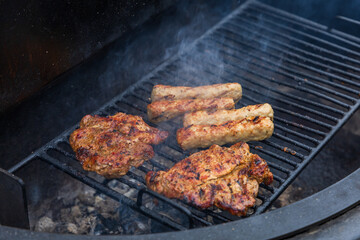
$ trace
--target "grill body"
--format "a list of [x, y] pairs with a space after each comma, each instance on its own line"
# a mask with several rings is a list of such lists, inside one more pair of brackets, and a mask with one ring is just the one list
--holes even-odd
[[[276, 9], [255, 1], [248, 1], [185, 49], [159, 66], [126, 91], [113, 99], [93, 114], [108, 115], [119, 111], [142, 116], [146, 121], [146, 108], [152, 87], [156, 84], [186, 85], [193, 86], [226, 82], [239, 82], [243, 87], [243, 98], [236, 107], [267, 102], [273, 106], [275, 113], [275, 131], [273, 137], [262, 142], [251, 143], [252, 152], [257, 153], [267, 161], [275, 177], [275, 182], [272, 187], [262, 186], [258, 198], [258, 203], [251, 213], [252, 217], [225, 225], [228, 231], [238, 227], [237, 223], [258, 225], [265, 216], [279, 212], [262, 214], [270, 205], [286, 188], [359, 107], [360, 69], [359, 41], [353, 37], [330, 32], [323, 26]], [[175, 132], [180, 126], [177, 122], [172, 121], [155, 126], [168, 131], [172, 134], [164, 145], [155, 148], [156, 157], [137, 169], [133, 169], [124, 177], [116, 180], [136, 190], [138, 195], [135, 201], [111, 189], [107, 180], [82, 170], [68, 144], [69, 135], [77, 126], [71, 128], [7, 171], [14, 173], [35, 159], [46, 162], [102, 193], [175, 230], [185, 230], [192, 227], [207, 226], [241, 219], [215, 209], [200, 211], [180, 201], [168, 199], [156, 193], [147, 190], [144, 184], [144, 175], [151, 170], [166, 170], [172, 165], [190, 154], [181, 150], [176, 143]], [[172, 208], [179, 209], [188, 220], [185, 224], [174, 221], [142, 204], [155, 198]], [[358, 202], [359, 196], [353, 195], [342, 209], [347, 209]], [[305, 226], [319, 222], [319, 219], [310, 219]], [[359, 174], [357, 170], [349, 179], [355, 180]], [[327, 217], [339, 212], [334, 209]], [[203, 234], [204, 229], [199, 229], [197, 234]], [[307, 205], [312, 201], [308, 199]]]

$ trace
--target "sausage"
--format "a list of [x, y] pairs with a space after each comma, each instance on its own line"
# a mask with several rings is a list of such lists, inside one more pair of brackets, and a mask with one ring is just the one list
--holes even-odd
[[239, 120], [249, 117], [261, 116], [268, 117], [272, 120], [274, 113], [272, 108], [270, 104], [267, 103], [263, 104], [251, 105], [238, 109], [227, 110], [207, 111], [198, 111], [185, 114], [183, 121], [183, 126], [186, 127], [192, 125], [204, 125], [208, 124], [210, 125], [223, 123], [228, 121]]
[[184, 99], [169, 101], [159, 101], [151, 103], [147, 107], [147, 111], [148, 117], [151, 122], [156, 123], [174, 118], [185, 113], [190, 112], [202, 110], [219, 109], [233, 109], [235, 105], [233, 98], [214, 98], [212, 99]]
[[193, 148], [205, 148], [214, 144], [221, 145], [243, 141], [245, 142], [263, 140], [270, 137], [272, 134], [275, 126], [269, 117], [255, 117], [251, 117], [240, 120], [235, 120], [220, 124], [214, 125], [192, 125], [188, 127], [179, 129], [177, 132], [177, 143], [185, 150]]
[[232, 98], [236, 102], [240, 100], [242, 96], [242, 86], [238, 83], [227, 83], [225, 84], [217, 84], [204, 86], [194, 87], [175, 86], [159, 85], [154, 86], [151, 94], [151, 98], [152, 102], [160, 101], [165, 100], [192, 99], [199, 99], [222, 98]]

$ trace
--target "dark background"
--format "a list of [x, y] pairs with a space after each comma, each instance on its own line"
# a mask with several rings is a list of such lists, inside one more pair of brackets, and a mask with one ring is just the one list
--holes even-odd
[[1, 97], [0, 112], [5, 110], [9, 107], [20, 102], [50, 82], [59, 75], [85, 59], [95, 52], [124, 34], [129, 32], [152, 16], [171, 6], [175, 1], [165, 0], [117, 1], [100, 1], [96, 0], [84, 1], [42, 1], [32, 0], [28, 1], [18, 0], [12, 1], [6, 0], [0, 2], [0, 56], [0, 81]]

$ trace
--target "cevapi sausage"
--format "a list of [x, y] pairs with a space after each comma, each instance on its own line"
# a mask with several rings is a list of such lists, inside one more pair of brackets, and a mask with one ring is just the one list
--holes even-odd
[[240, 100], [242, 96], [242, 86], [238, 83], [227, 83], [225, 84], [217, 84], [204, 86], [194, 87], [175, 86], [159, 85], [154, 86], [151, 94], [151, 98], [152, 102], [160, 101], [165, 100], [192, 99], [199, 99], [222, 98], [232, 98], [236, 102]]
[[197, 111], [201, 110], [222, 109], [233, 109], [235, 105], [233, 98], [214, 98], [212, 99], [184, 99], [169, 101], [159, 101], [151, 103], [147, 107], [147, 111], [148, 117], [151, 122], [156, 123], [168, 120], [189, 112]]
[[239, 120], [229, 121], [223, 124], [211, 125], [192, 125], [188, 127], [179, 129], [177, 132], [177, 143], [185, 150], [195, 148], [205, 148], [214, 144], [221, 145], [243, 141], [243, 142], [264, 140], [272, 135], [274, 129], [274, 125], [272, 121], [269, 117], [252, 117]]
[[263, 104], [251, 105], [238, 109], [227, 110], [207, 111], [198, 111], [185, 114], [183, 121], [183, 126], [186, 127], [192, 125], [210, 125], [224, 123], [228, 121], [239, 120], [249, 117], [254, 117], [259, 116], [264, 117], [268, 117], [273, 120], [274, 113], [272, 108], [270, 104], [267, 103]]

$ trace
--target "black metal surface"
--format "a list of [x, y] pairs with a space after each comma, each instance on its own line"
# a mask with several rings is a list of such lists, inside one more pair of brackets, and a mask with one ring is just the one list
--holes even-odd
[[0, 221], [0, 225], [4, 225], [13, 227], [24, 228], [29, 229], [29, 223], [27, 205], [26, 199], [25, 188], [23, 181], [19, 178], [15, 176], [0, 168]]
[[[238, 106], [267, 102], [271, 103], [275, 111], [275, 131], [273, 137], [263, 142], [251, 143], [252, 151], [265, 158], [274, 174], [275, 182], [271, 187], [261, 186], [259, 203], [252, 214], [263, 213], [269, 206], [313, 158], [360, 105], [359, 96], [359, 47], [356, 43], [330, 33], [302, 19], [251, 0], [242, 6], [191, 45], [183, 52], [164, 63], [125, 92], [112, 100], [95, 113], [106, 115], [120, 111], [143, 116], [146, 121], [146, 105], [153, 85], [158, 84], [194, 85], [236, 81], [242, 84], [244, 95]], [[145, 214], [174, 229], [182, 230], [188, 227], [172, 221], [120, 194], [88, 176], [86, 172], [76, 169], [79, 165], [73, 153], [65, 150], [60, 144], [68, 144], [68, 137], [75, 126], [9, 170], [12, 174], [37, 156], [101, 192]], [[189, 154], [180, 150], [173, 135], [164, 145], [156, 148], [157, 157], [138, 169], [144, 173], [150, 170], [168, 169], [158, 158], [165, 158], [168, 163], [173, 164]], [[179, 204], [178, 209], [183, 209], [186, 214], [190, 214], [192, 219], [204, 225], [215, 224], [208, 217], [216, 218], [218, 223], [239, 219], [224, 212], [218, 212], [213, 209], [205, 211], [199, 211], [179, 201], [172, 201], [171, 205]], [[143, 176], [131, 170], [127, 175], [140, 184], [135, 184], [121, 177], [117, 180], [139, 191], [145, 187]], [[172, 121], [159, 126], [173, 133], [179, 125]], [[49, 150], [54, 150], [65, 156], [61, 161], [49, 155]]]

